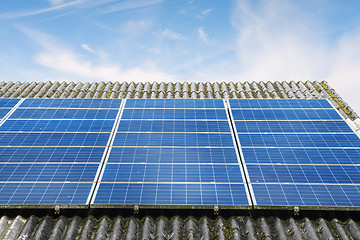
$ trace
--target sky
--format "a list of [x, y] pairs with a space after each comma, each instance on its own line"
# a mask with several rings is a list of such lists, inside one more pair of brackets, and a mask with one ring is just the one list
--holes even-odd
[[197, 82], [248, 81], [319, 81], [326, 80], [360, 115], [360, 1], [356, 0], [340, 1], [336, 0], [191, 0], [15, 0], [0, 2], [0, 81], [101, 81], [193, 81]]

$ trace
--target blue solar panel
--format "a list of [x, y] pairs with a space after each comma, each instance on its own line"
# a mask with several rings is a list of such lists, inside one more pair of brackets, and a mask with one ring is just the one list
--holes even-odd
[[360, 139], [330, 104], [327, 100], [240, 100], [230, 100], [231, 110], [235, 125], [248, 178], [253, 194], [254, 201], [257, 205], [280, 206], [336, 206], [340, 207], [359, 206], [360, 202], [359, 186], [360, 180]]
[[246, 163], [271, 164], [360, 164], [360, 149], [342, 148], [337, 149], [331, 148], [243, 148], [242, 151]]
[[111, 151], [108, 159], [108, 163], [206, 163], [215, 164], [238, 163], [236, 153], [234, 148], [169, 148], [143, 147], [113, 147]]
[[244, 184], [185, 184], [145, 183], [101, 183], [95, 199], [95, 204], [109, 204], [113, 205], [124, 204], [175, 205], [248, 205], [248, 201], [246, 197], [246, 192]]
[[206, 109], [213, 108], [218, 108], [223, 109], [224, 107], [223, 100], [221, 99], [127, 99], [126, 103], [125, 108], [208, 108]]
[[219, 99], [209, 100], [179, 99], [155, 99], [131, 99], [126, 102], [113, 143], [98, 186], [93, 204], [152, 204], [160, 205], [164, 204], [177, 205], [249, 205], [248, 194], [245, 188], [242, 170], [238, 162], [238, 158], [227, 114], [223, 100]]
[[92, 183], [54, 183], [50, 182], [46, 183], [30, 183], [22, 182], [14, 183], [0, 183], [0, 205], [52, 205], [56, 204], [73, 205], [83, 205], [87, 204], [87, 200], [92, 187]]
[[127, 132], [189, 132], [230, 132], [230, 129], [228, 121], [197, 121], [189, 120], [185, 121], [177, 120], [150, 120], [152, 121], [146, 120], [121, 120], [119, 126], [118, 131]]
[[227, 115], [225, 109], [124, 109], [121, 119], [147, 119], [151, 120], [162, 119], [175, 119], [180, 120], [184, 119], [191, 120], [189, 119], [200, 120], [227, 120]]
[[22, 109], [18, 108], [10, 117], [10, 119], [115, 119], [118, 112], [118, 110], [112, 109], [34, 109]]
[[107, 164], [102, 181], [105, 182], [199, 182], [208, 183], [212, 182], [223, 183], [235, 183], [239, 182], [239, 175], [241, 178], [241, 171], [238, 164], [230, 165], [194, 164], [150, 164]]
[[114, 122], [113, 120], [8, 120], [0, 126], [0, 131], [17, 131], [40, 132], [111, 132]]
[[4, 109], [0, 109], [0, 118], [3, 118], [10, 112], [11, 108], [2, 108]]
[[37, 164], [20, 163], [18, 164], [0, 164], [0, 182], [42, 182], [63, 182], [67, 181], [76, 182], [93, 182], [99, 165], [97, 164]]
[[338, 147], [360, 147], [360, 140], [358, 136], [354, 134], [344, 134], [340, 133], [336, 134], [312, 134], [314, 133], [306, 134], [272, 134], [238, 134], [240, 142], [242, 147], [312, 147], [325, 147], [329, 148]]
[[122, 99], [26, 99], [20, 106], [20, 108], [28, 107], [35, 108], [71, 108], [119, 108], [121, 104]]
[[253, 109], [258, 108], [292, 108], [290, 109], [299, 108], [333, 108], [329, 102], [325, 99], [230, 99], [229, 102], [232, 109], [241, 108], [249, 108]]
[[110, 133], [60, 133], [0, 133], [0, 146], [106, 146], [110, 135]]
[[254, 191], [256, 200], [258, 205], [288, 206], [324, 206], [347, 207], [356, 207], [360, 206], [360, 185], [348, 185], [306, 184], [252, 184]]
[[[234, 147], [232, 136], [231, 134], [215, 133], [148, 133], [144, 132], [138, 133], [117, 133], [113, 145], [116, 146], [159, 146], [168, 147], [175, 146], [180, 147], [184, 146], [205, 147]], [[0, 142], [1, 144], [1, 137]]]
[[74, 162], [84, 163], [91, 162], [96, 163], [100, 162], [105, 150], [105, 147], [0, 147], [0, 162], [5, 163], [10, 162], [14, 163], [19, 162], [23, 162], [25, 163], [32, 162], [36, 163], [41, 162], [45, 163], [47, 162], [58, 163], [65, 162], [63, 163]]
[[285, 121], [236, 121], [236, 128], [238, 133], [247, 133], [245, 132], [254, 133], [271, 133], [269, 132], [276, 133], [314, 133], [339, 132], [353, 133], [353, 131], [345, 121], [293, 121], [289, 121], [283, 120]]
[[0, 127], [0, 204], [19, 205], [42, 205], [46, 204], [87, 205], [93, 190], [97, 180], [97, 176], [111, 133], [118, 114], [121, 101], [120, 99], [111, 100], [97, 99], [26, 99], [20, 105]]
[[342, 120], [342, 117], [337, 113], [335, 109], [235, 109], [231, 111], [233, 112], [234, 120], [291, 120]]
[[21, 100], [19, 99], [3, 98], [0, 98], [0, 108], [12, 108]]
[[360, 171], [359, 166], [323, 165], [256, 165], [248, 164], [247, 169], [249, 173], [250, 178], [250, 182], [255, 183], [310, 183], [317, 184], [315, 183], [334, 184], [360, 184]]

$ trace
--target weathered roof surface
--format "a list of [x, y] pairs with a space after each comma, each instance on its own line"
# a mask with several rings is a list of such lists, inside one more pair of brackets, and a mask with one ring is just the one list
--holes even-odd
[[[156, 214], [142, 215], [122, 214], [121, 210], [111, 209], [111, 218], [103, 213], [93, 215], [89, 212], [79, 215], [75, 212], [66, 215], [40, 214], [35, 209], [29, 214], [22, 214], [21, 210], [11, 209], [0, 214], [0, 239], [205, 239], [341, 239], [360, 239], [360, 218], [356, 212], [326, 212], [324, 217], [321, 212], [315, 211], [304, 213], [300, 216], [292, 216], [290, 211], [285, 215], [272, 212], [265, 214], [255, 211], [250, 215], [235, 211], [229, 214], [216, 216], [211, 213], [197, 214], [191, 212], [178, 214], [168, 209], [165, 216]], [[101, 82], [48, 82], [0, 82], [0, 98], [167, 98], [326, 98], [335, 106], [356, 132], [360, 133], [360, 120], [357, 114], [342, 99], [326, 81], [286, 82], [243, 82], [217, 83], [171, 82], [167, 83]]]
[[175, 215], [173, 216], [159, 216], [155, 217], [147, 216], [142, 217], [136, 216], [130, 216], [126, 217], [118, 216], [113, 217], [103, 216], [98, 218], [92, 215], [84, 217], [75, 216], [69, 217], [61, 216], [57, 217], [46, 215], [42, 217], [32, 215], [26, 218], [20, 216], [9, 218], [5, 216], [0, 219], [0, 239], [7, 239], [99, 239], [214, 239], [306, 239], [360, 239], [360, 233], [359, 222], [349, 218], [342, 219], [318, 217], [314, 218], [302, 217], [298, 218], [294, 217], [265, 216], [253, 217], [243, 215], [226, 217], [213, 216], [192, 217], [194, 216], [183, 217]]

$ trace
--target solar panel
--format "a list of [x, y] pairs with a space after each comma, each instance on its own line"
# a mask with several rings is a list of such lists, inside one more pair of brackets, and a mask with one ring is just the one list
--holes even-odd
[[359, 195], [360, 177], [359, 171], [360, 155], [360, 139], [352, 130], [327, 100], [313, 100], [281, 99], [274, 100], [252, 99], [229, 99], [233, 118], [242, 155], [242, 159], [247, 176], [254, 203], [256, 208], [268, 207], [299, 206], [311, 207], [315, 206], [326, 207], [360, 207]]
[[15, 105], [19, 103], [20, 99], [8, 99], [0, 98], [0, 116], [1, 120], [10, 112]]
[[92, 202], [93, 206], [133, 204], [154, 205], [203, 205], [242, 206], [246, 208], [250, 206], [250, 200], [237, 152], [223, 100], [215, 99], [197, 100], [191, 99], [127, 99], [114, 139]]
[[121, 103], [121, 99], [24, 99], [3, 122], [0, 127], [0, 204], [13, 205], [70, 205], [74, 207], [86, 207], [90, 200], [110, 137]]

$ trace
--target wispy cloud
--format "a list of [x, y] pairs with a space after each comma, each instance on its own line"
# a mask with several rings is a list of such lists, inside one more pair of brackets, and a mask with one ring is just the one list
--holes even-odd
[[238, 0], [232, 19], [233, 24], [237, 31], [237, 53], [239, 61], [239, 71], [236, 76], [243, 80], [308, 80], [326, 80], [348, 100], [352, 95], [351, 103], [360, 102], [360, 94], [353, 94], [360, 91], [359, 77], [360, 73], [360, 29], [355, 29], [351, 32], [340, 36], [332, 42], [328, 41], [329, 36], [325, 33], [332, 28], [324, 23], [324, 19], [318, 18], [310, 11], [303, 9], [299, 2], [286, 1], [282, 0], [268, 1], [262, 0], [255, 4], [251, 1], [243, 0]]
[[62, 4], [67, 0], [48, 0], [49, 3], [53, 5], [57, 5]]
[[101, 50], [97, 50], [92, 48], [87, 44], [83, 43], [82, 45], [81, 43], [81, 48], [88, 52], [89, 52], [98, 56], [99, 57], [104, 58], [108, 58], [109, 56], [110, 55]]
[[[89, 0], [74, 0], [72, 1], [59, 4], [54, 4], [56, 5], [46, 8], [39, 9], [33, 10], [35, 9], [30, 9], [12, 12], [6, 13], [0, 15], [0, 18], [6, 19], [23, 17], [32, 16], [36, 15], [64, 9], [68, 8], [73, 7], [79, 6], [87, 2]], [[55, 2], [57, 1], [52, 1]]]
[[109, 6], [102, 9], [100, 9], [95, 13], [100, 14], [106, 14], [110, 13], [117, 12], [134, 9], [139, 8], [146, 7], [158, 4], [164, 1], [162, 0], [127, 0], [116, 4], [112, 4]]
[[204, 27], [199, 27], [198, 30], [198, 34], [201, 41], [207, 44], [209, 43], [209, 38], [207, 33], [205, 32]]
[[[142, 65], [130, 68], [124, 68], [121, 63], [106, 61], [97, 64], [93, 63], [92, 59], [85, 59], [75, 52], [63, 46], [51, 36], [35, 30], [27, 28], [19, 27], [20, 30], [37, 43], [38, 43], [42, 50], [34, 56], [35, 63], [58, 72], [61, 74], [67, 74], [73, 77], [71, 80], [84, 79], [88, 80], [131, 81], [171, 81], [175, 79], [170, 75], [162, 71], [155, 65], [150, 62], [144, 61]], [[94, 49], [83, 43], [82, 48], [87, 51], [94, 52]]]
[[173, 40], [183, 40], [185, 38], [181, 33], [177, 33], [169, 29], [166, 29], [162, 31], [161, 34], [162, 37], [165, 38]]

